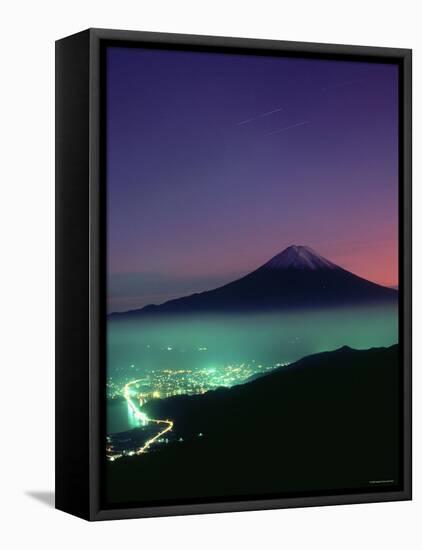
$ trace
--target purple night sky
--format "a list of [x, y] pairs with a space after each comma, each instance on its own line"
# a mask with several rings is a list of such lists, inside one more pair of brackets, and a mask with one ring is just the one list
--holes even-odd
[[127, 310], [218, 286], [253, 270], [291, 244], [309, 245], [328, 259], [361, 276], [384, 285], [397, 285], [398, 241], [397, 195], [398, 191], [398, 69], [395, 65], [351, 62], [109, 47], [107, 54], [108, 311]]

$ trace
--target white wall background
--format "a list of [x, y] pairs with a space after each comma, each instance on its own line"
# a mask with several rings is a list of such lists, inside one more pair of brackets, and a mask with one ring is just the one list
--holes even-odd
[[[258, 2], [226, 0], [147, 0], [74, 0], [66, 2], [44, 0], [3, 2], [1, 9], [0, 120], [1, 157], [0, 166], [0, 324], [0, 405], [1, 409], [0, 456], [0, 544], [5, 548], [37, 547], [67, 549], [96, 547], [113, 549], [128, 545], [138, 548], [273, 548], [338, 550], [380, 548], [421, 549], [422, 483], [421, 403], [419, 397], [421, 390], [420, 358], [421, 291], [417, 284], [421, 274], [421, 255], [419, 243], [422, 233], [421, 191], [418, 184], [422, 173], [420, 164], [422, 37], [417, 2], [409, 0], [399, 2], [362, 0], [343, 2], [336, 0], [313, 0], [290, 2], [263, 0]], [[414, 241], [415, 302], [414, 405], [415, 442], [414, 449], [415, 478], [413, 502], [376, 504], [113, 522], [90, 524], [56, 511], [44, 503], [53, 489], [53, 459], [54, 281], [54, 40], [88, 27], [98, 27], [399, 47], [414, 48], [414, 202], [415, 206]]]

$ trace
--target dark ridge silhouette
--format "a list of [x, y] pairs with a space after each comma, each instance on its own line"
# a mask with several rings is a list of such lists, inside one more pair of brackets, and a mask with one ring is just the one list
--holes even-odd
[[174, 422], [174, 442], [157, 448], [142, 456], [124, 458], [107, 465], [107, 494], [110, 502], [161, 501], [243, 497], [318, 493], [325, 491], [380, 491], [400, 487], [400, 372], [397, 346], [357, 351], [346, 346], [335, 351], [312, 355], [260, 378], [230, 389], [219, 389], [199, 396], [182, 396], [148, 402], [146, 409], [151, 418], [171, 418]]
[[237, 280], [215, 289], [171, 300], [159, 305], [150, 305], [138, 310], [110, 314], [111, 318], [125, 318], [153, 313], [166, 313], [251, 312], [286, 310], [305, 308], [330, 307], [365, 304], [393, 302], [397, 301], [398, 294], [396, 290], [379, 285], [355, 275], [324, 258], [308, 247], [304, 246], [290, 246], [253, 272]]

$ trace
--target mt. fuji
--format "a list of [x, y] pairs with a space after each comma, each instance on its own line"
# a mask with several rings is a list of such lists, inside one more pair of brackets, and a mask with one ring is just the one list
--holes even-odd
[[256, 270], [237, 280], [215, 289], [171, 300], [159, 305], [150, 305], [138, 310], [111, 315], [115, 317], [138, 315], [156, 312], [162, 313], [255, 312], [262, 312], [311, 308], [336, 307], [355, 305], [393, 303], [398, 300], [398, 290], [384, 287], [360, 277], [340, 267], [306, 246], [291, 245]]

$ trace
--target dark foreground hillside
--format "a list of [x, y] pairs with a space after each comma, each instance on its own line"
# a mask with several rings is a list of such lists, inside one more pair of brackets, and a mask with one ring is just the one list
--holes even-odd
[[303, 492], [392, 490], [400, 483], [400, 402], [400, 372], [397, 346], [359, 351], [347, 348], [311, 356], [244, 385], [210, 392], [202, 396], [182, 397], [153, 401], [148, 404], [148, 415], [153, 418], [173, 419], [176, 439], [183, 438], [183, 443], [174, 442], [142, 456], [126, 458], [107, 464], [107, 498], [110, 503], [213, 499], [218, 498], [288, 495]]

